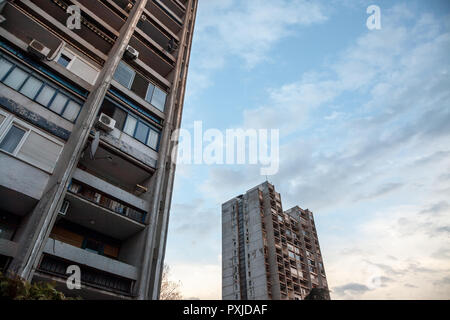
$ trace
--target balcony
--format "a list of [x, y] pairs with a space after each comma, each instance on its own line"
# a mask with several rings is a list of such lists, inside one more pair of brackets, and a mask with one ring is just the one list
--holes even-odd
[[88, 251], [71, 245], [55, 239], [49, 238], [44, 249], [44, 253], [71, 261], [83, 266], [87, 266], [108, 273], [121, 277], [133, 280], [136, 280], [138, 275], [136, 267], [130, 265], [120, 261], [93, 253]]
[[[145, 154], [141, 151], [135, 150], [128, 145], [120, 141], [113, 140], [113, 137], [106, 141], [101, 138], [100, 144], [93, 159], [85, 152], [79, 163], [79, 168], [88, 172], [97, 177], [130, 193], [134, 194], [138, 185], [145, 186], [147, 181], [152, 177], [156, 164], [156, 160], [150, 158], [148, 154]], [[113, 147], [117, 145], [120, 149]], [[143, 146], [146, 149], [150, 149]]]
[[112, 9], [116, 7], [111, 4], [107, 2], [87, 0], [77, 0], [73, 3], [77, 2], [85, 8], [81, 8], [85, 13], [88, 9], [90, 11], [103, 21], [108, 23], [114, 30], [119, 31], [122, 26], [124, 25], [125, 21], [123, 14], [122, 15], [116, 10]]
[[[128, 208], [123, 205], [106, 197], [98, 197], [94, 191], [90, 191], [85, 188], [82, 193], [77, 193], [70, 191], [67, 192], [66, 197], [70, 204], [68, 211], [65, 216], [67, 220], [111, 237], [121, 240], [125, 240], [137, 233], [143, 230], [145, 226], [142, 222], [145, 216], [141, 212]], [[94, 195], [92, 198], [88, 194]], [[99, 198], [99, 203], [95, 200]], [[141, 222], [136, 221], [141, 219]]]
[[[148, 202], [138, 197], [103, 180], [87, 172], [77, 168], [74, 173], [73, 178], [74, 179], [88, 186], [90, 186], [85, 189], [99, 190], [99, 193], [110, 199], [106, 199], [102, 203], [109, 204], [107, 208], [111, 209], [111, 203], [119, 202], [123, 207], [129, 209], [120, 212], [126, 212], [129, 217], [136, 221], [140, 222], [144, 222], [145, 213], [149, 208]], [[69, 191], [75, 187], [72, 183], [69, 189]], [[112, 201], [111, 199], [117, 199], [117, 201]], [[137, 209], [130, 209], [135, 208]]]
[[177, 0], [160, 0], [160, 2], [164, 5], [174, 14], [181, 20], [184, 16], [186, 9], [185, 5], [181, 3]]
[[[42, 196], [47, 182], [49, 178], [49, 174], [6, 153], [0, 151], [0, 175], [1, 179], [0, 192], [0, 210], [13, 213], [20, 216], [23, 216], [30, 212]], [[14, 171], [10, 169], [14, 167]]]
[[137, 32], [130, 40], [129, 45], [131, 46], [139, 52], [139, 56], [138, 60], [141, 61], [164, 78], [167, 78], [170, 73], [174, 68], [176, 62], [174, 57], [170, 54], [164, 52], [161, 54], [162, 47], [158, 45], [156, 47], [148, 37]]
[[[133, 285], [137, 278], [138, 274], [136, 268], [125, 263], [84, 250], [63, 242], [49, 238], [44, 249], [44, 253], [43, 258], [38, 267], [37, 279], [48, 279], [42, 276], [42, 274], [61, 279], [67, 279], [66, 269], [70, 265], [75, 264], [79, 266], [81, 270], [81, 281], [83, 286], [82, 290], [75, 292], [88, 299], [90, 292], [89, 288], [103, 290], [122, 295], [130, 295], [132, 291]], [[66, 285], [60, 285], [62, 290], [67, 290]], [[74, 294], [69, 289], [69, 293]], [[59, 281], [61, 282], [65, 284], [65, 281]]]
[[181, 31], [183, 22], [182, 20], [161, 1], [157, 0], [148, 0], [146, 6], [146, 11], [151, 14], [167, 28], [173, 33], [177, 34]]
[[61, 1], [35, 0], [23, 0], [18, 4], [31, 14], [43, 24], [60, 34], [67, 42], [71, 43], [76, 47], [82, 47], [96, 54], [99, 58], [104, 59], [114, 43], [117, 37], [116, 32], [106, 27], [94, 18], [82, 13], [82, 28], [70, 30], [66, 26], [67, 15], [66, 11], [68, 4]]
[[168, 32], [162, 28], [154, 21], [150, 18], [147, 18], [145, 21], [139, 20], [137, 27], [157, 45], [161, 51], [167, 54], [168, 46], [171, 39], [175, 39], [174, 40], [176, 44], [178, 42], [178, 38], [173, 34]]

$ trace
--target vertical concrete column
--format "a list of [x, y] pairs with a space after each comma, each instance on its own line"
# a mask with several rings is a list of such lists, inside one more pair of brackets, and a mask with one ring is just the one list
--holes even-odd
[[44, 247], [52, 228], [65, 195], [68, 184], [72, 176], [88, 138], [105, 95], [108, 89], [116, 69], [122, 57], [128, 43], [141, 16], [147, 0], [138, 0], [121, 30], [117, 40], [110, 51], [100, 74], [82, 109], [76, 124], [65, 146], [54, 171], [38, 204], [28, 216], [20, 233], [17, 255], [10, 264], [8, 272], [16, 274], [30, 281], [39, 262]]
[[[169, 214], [171, 202], [176, 159], [172, 159], [172, 151], [176, 145], [177, 141], [171, 141], [173, 131], [180, 128], [184, 97], [191, 46], [191, 42], [187, 34], [192, 38], [198, 2], [197, 0], [190, 0], [186, 8], [185, 23], [183, 28], [179, 51], [173, 84], [173, 89], [169, 98], [169, 108], [161, 143], [162, 147], [160, 151], [154, 189], [154, 196], [152, 200], [150, 213], [152, 213], [149, 223], [145, 231], [145, 243], [137, 290], [137, 295], [138, 299], [159, 299], [160, 289], [166, 244]], [[183, 78], [179, 77], [183, 68]], [[180, 97], [179, 102], [176, 97]], [[186, 55], [183, 53], [186, 49]]]

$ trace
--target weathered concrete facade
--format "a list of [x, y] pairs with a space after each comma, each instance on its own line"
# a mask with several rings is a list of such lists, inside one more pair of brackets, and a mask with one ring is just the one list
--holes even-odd
[[[171, 137], [173, 131], [180, 127], [191, 46], [198, 0], [18, 0], [0, 2], [0, 182], [0, 269], [28, 280], [54, 280], [64, 292], [89, 298], [158, 299], [162, 272], [175, 167], [172, 151], [176, 143]], [[66, 267], [72, 264], [79, 265], [82, 273], [82, 289], [76, 293], [65, 287]], [[72, 4], [81, 9], [80, 29], [67, 28], [68, 8]]]
[[244, 194], [225, 202], [222, 206], [222, 299], [227, 300], [256, 300], [263, 299], [286, 300], [304, 299], [312, 288], [328, 288], [312, 212], [295, 207], [283, 212], [280, 195], [270, 183], [266, 182], [251, 189]]

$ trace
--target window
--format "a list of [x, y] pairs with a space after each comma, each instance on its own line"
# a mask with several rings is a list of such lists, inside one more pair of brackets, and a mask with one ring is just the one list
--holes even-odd
[[160, 89], [156, 87], [155, 88], [154, 93], [151, 102], [151, 104], [161, 111], [164, 112], [164, 110], [166, 99], [166, 93]]
[[31, 99], [34, 99], [36, 96], [43, 83], [43, 82], [33, 77], [29, 77], [25, 83], [20, 90], [20, 92], [26, 96]]
[[13, 65], [13, 64], [4, 59], [0, 58], [0, 80], [2, 80], [11, 68]]
[[28, 74], [24, 71], [16, 67], [7, 75], [7, 76], [5, 80], [4, 79], [4, 84], [14, 89], [14, 90], [18, 90], [27, 78]]
[[17, 153], [17, 157], [25, 160], [29, 163], [34, 165], [48, 172], [52, 172], [62, 149], [61, 145], [57, 144], [40, 134], [32, 130], [31, 130], [24, 142]]
[[159, 137], [160, 131], [130, 111], [112, 101], [112, 99], [105, 99], [100, 112], [104, 113], [116, 120], [116, 128], [131, 136], [137, 140], [155, 150], [158, 150]]
[[60, 89], [56, 89], [51, 85], [45, 82], [45, 80], [31, 71], [25, 71], [25, 68], [20, 67], [0, 56], [0, 81], [11, 88], [19, 92], [30, 99], [35, 101], [70, 121], [75, 121], [81, 108], [80, 104], [66, 92]]
[[134, 78], [135, 73], [134, 70], [129, 67], [124, 63], [121, 61], [118, 66], [114, 75], [114, 79], [125, 87], [130, 88]]
[[62, 65], [63, 67], [67, 67], [71, 61], [71, 59], [65, 55], [63, 54], [61, 54], [58, 60], [57, 59], [58, 64]]
[[149, 102], [151, 102], [152, 98], [155, 88], [156, 87], [151, 84], [149, 84], [146, 94], [145, 100]]
[[142, 122], [138, 122], [137, 128], [135, 134], [135, 138], [145, 144], [147, 140], [148, 130], [149, 132], [149, 127], [147, 126], [143, 123]]
[[73, 101], [69, 101], [62, 115], [65, 118], [70, 121], [74, 122], [76, 119], [80, 111], [81, 107], [81, 106]]
[[0, 143], [0, 149], [1, 149], [9, 153], [14, 153], [15, 150], [19, 144], [26, 132], [26, 130], [22, 129], [15, 125], [12, 125], [8, 132], [5, 136]]
[[69, 99], [65, 96], [59, 93], [58, 92], [54, 98], [53, 97], [52, 104], [51, 102], [49, 109], [59, 114], [61, 114], [63, 109], [65, 106], [68, 100]]
[[98, 241], [91, 239], [89, 239], [89, 238], [85, 240], [83, 247], [85, 250], [93, 253], [102, 254], [103, 252], [103, 245]]
[[147, 145], [153, 149], [155, 149], [156, 151], [157, 148], [159, 137], [158, 133], [152, 130], [150, 130], [147, 141]]
[[52, 88], [46, 85], [42, 88], [42, 89], [38, 96], [37, 95], [36, 101], [45, 106], [48, 105], [55, 93], [55, 89]]
[[56, 62], [79, 77], [91, 84], [94, 84], [97, 78], [99, 73], [99, 69], [94, 65], [87, 60], [81, 57], [75, 53], [69, 50], [65, 47], [62, 52], [56, 60]]
[[153, 84], [148, 80], [122, 61], [121, 61], [114, 75], [114, 79], [122, 85], [129, 89], [161, 111], [164, 112], [165, 105], [167, 93]]
[[128, 134], [132, 136], [134, 136], [134, 134], [137, 122], [137, 119], [132, 116], [128, 115], [127, 118], [124, 129], [123, 131]]

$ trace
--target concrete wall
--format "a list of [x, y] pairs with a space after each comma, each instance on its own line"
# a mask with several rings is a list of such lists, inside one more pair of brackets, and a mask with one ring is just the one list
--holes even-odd
[[0, 255], [8, 256], [10, 257], [14, 257], [16, 253], [17, 247], [17, 243], [14, 242], [9, 240], [4, 239], [0, 239]]
[[[142, 252], [144, 244], [145, 235], [145, 231], [143, 230], [134, 235], [121, 244], [121, 247], [119, 253], [119, 260], [123, 261], [129, 264], [134, 266], [139, 267], [142, 259]], [[148, 228], [148, 226], [145, 227]]]
[[45, 188], [47, 182], [49, 178], [49, 174], [14, 157], [6, 153], [0, 152], [0, 185], [38, 200], [40, 199]]
[[245, 222], [245, 227], [247, 228], [249, 236], [249, 242], [247, 243], [246, 258], [250, 255], [249, 263], [247, 263], [247, 272], [250, 272], [250, 276], [247, 275], [248, 280], [247, 287], [248, 300], [259, 299], [268, 299], [267, 290], [267, 281], [264, 254], [264, 246], [262, 228], [261, 212], [259, 202], [259, 189], [254, 189], [244, 195], [245, 208], [248, 218]]

